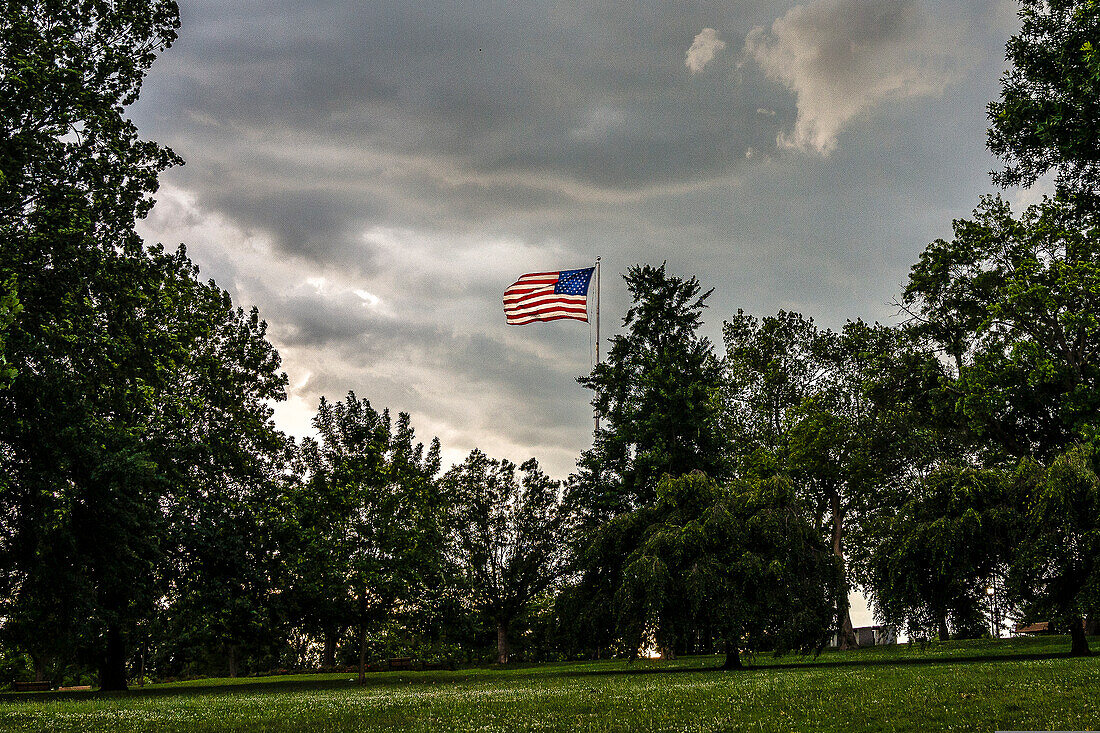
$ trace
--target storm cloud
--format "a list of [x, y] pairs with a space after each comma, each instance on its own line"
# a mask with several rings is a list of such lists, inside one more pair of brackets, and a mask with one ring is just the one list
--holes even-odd
[[295, 435], [305, 434], [320, 395], [338, 399], [349, 390], [393, 411], [408, 411], [421, 438], [439, 435], [450, 461], [474, 448], [518, 461], [536, 455], [554, 476], [564, 477], [592, 437], [591, 397], [575, 381], [592, 367], [594, 330], [576, 321], [508, 327], [501, 311], [501, 291], [523, 272], [587, 266], [603, 255], [603, 336], [616, 331], [629, 302], [619, 274], [638, 261], [656, 263], [715, 288], [705, 329], [717, 342], [722, 320], [740, 308], [760, 315], [793, 308], [835, 327], [847, 318], [888, 319], [909, 266], [926, 243], [950, 232], [950, 220], [972, 209], [994, 163], [984, 149], [985, 104], [996, 95], [1004, 42], [1016, 26], [1012, 1], [878, 0], [626, 2], [406, 3], [182, 0], [180, 40], [156, 62], [132, 114], [143, 135], [174, 148], [188, 163], [167, 173], [143, 232], [150, 240], [186, 245], [192, 258], [242, 305], [260, 307], [290, 378], [289, 400], [277, 408], [277, 422]]

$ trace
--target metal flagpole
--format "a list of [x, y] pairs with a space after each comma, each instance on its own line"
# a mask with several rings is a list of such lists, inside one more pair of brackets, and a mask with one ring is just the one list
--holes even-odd
[[[596, 319], [596, 345], [595, 352], [597, 366], [600, 362], [600, 274], [601, 257], [597, 257], [596, 262]], [[598, 435], [600, 418], [598, 408], [596, 408], [595, 415], [595, 434]]]

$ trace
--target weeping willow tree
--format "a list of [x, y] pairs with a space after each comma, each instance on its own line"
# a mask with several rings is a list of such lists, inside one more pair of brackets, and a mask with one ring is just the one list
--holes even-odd
[[615, 601], [619, 632], [635, 650], [651, 631], [660, 646], [670, 647], [678, 630], [689, 629], [710, 634], [711, 640], [725, 650], [727, 670], [742, 667], [741, 652], [773, 651], [776, 655], [791, 651], [809, 652], [821, 648], [836, 625], [843, 587], [839, 566], [827, 545], [799, 510], [795, 493], [789, 482], [777, 478], [751, 483], [720, 485], [699, 472], [677, 478], [666, 477], [658, 484], [656, 505], [619, 518], [604, 531], [640, 535], [641, 541], [626, 559]]

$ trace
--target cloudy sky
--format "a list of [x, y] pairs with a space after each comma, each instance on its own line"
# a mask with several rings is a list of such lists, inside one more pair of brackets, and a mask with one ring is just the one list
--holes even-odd
[[928, 241], [950, 234], [950, 221], [971, 211], [996, 164], [984, 149], [985, 105], [997, 95], [1005, 41], [1017, 26], [1013, 0], [705, 0], [447, 1], [180, 0], [182, 23], [178, 42], [157, 61], [131, 114], [143, 134], [173, 148], [187, 164], [168, 173], [143, 231], [151, 240], [186, 244], [193, 259], [242, 305], [259, 307], [291, 381], [289, 400], [276, 411], [280, 427], [302, 436], [320, 395], [338, 399], [351, 389], [377, 406], [410, 412], [420, 437], [439, 436], [452, 462], [474, 447], [519, 461], [534, 454], [553, 475], [564, 478], [591, 437], [590, 397], [574, 380], [592, 365], [592, 329], [571, 320], [509, 328], [501, 310], [500, 292], [523, 272], [584, 267], [603, 256], [603, 335], [616, 330], [629, 302], [620, 275], [635, 262], [661, 263], [714, 287], [706, 333], [719, 343], [721, 322], [741, 308], [758, 316], [793, 308], [832, 328], [851, 318], [888, 321], [909, 268]]

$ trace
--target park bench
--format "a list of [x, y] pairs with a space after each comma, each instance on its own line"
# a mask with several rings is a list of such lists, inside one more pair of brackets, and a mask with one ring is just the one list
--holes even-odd
[[405, 657], [403, 658], [392, 658], [388, 660], [388, 665], [390, 670], [411, 670], [413, 667], [413, 662], [412, 658]]
[[12, 681], [12, 689], [17, 692], [42, 691], [48, 691], [52, 689], [52, 681], [46, 680], [41, 681]]

